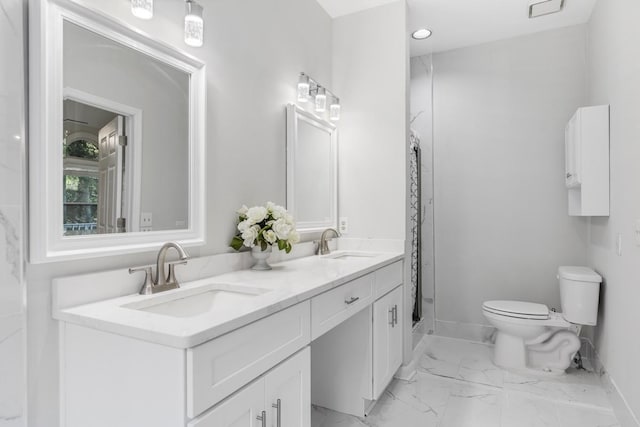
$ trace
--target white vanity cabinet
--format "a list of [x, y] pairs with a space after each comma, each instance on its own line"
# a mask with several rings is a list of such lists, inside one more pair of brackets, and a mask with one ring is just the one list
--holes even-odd
[[402, 362], [403, 316], [402, 302], [403, 298], [402, 287], [399, 286], [375, 302], [373, 308], [373, 397], [378, 399], [395, 374]]
[[609, 216], [609, 105], [602, 105], [579, 108], [566, 125], [565, 132], [565, 183], [568, 193], [568, 210], [570, 216]]
[[311, 406], [310, 397], [310, 351], [307, 347], [248, 385], [193, 421], [189, 423], [187, 427], [272, 427], [309, 427]]
[[[284, 417], [309, 419], [304, 407], [309, 401], [309, 359], [308, 348], [274, 369], [276, 365], [310, 344], [310, 301], [304, 301], [197, 346], [189, 349], [175, 348], [67, 323], [61, 323], [61, 427], [128, 427], [151, 426], [157, 427], [245, 425], [261, 427], [260, 424], [236, 424], [258, 410], [272, 413], [265, 403], [255, 404], [255, 387], [262, 388], [260, 400], [283, 400]], [[298, 420], [289, 424], [296, 427], [309, 425]], [[228, 424], [206, 421], [211, 417], [215, 420], [229, 420]], [[219, 403], [230, 396], [226, 404]], [[256, 386], [252, 381], [264, 384]]]
[[[390, 261], [372, 266], [351, 269], [348, 277], [321, 290], [296, 299], [294, 305], [286, 305], [274, 297], [263, 309], [260, 316], [243, 322], [237, 317], [215, 321], [203, 315], [184, 320], [128, 308], [141, 296], [127, 295], [117, 299], [74, 307], [55, 313], [60, 322], [60, 427], [180, 427], [310, 427], [311, 403], [359, 416], [366, 414], [391, 380], [401, 363], [403, 333], [403, 262], [396, 254]], [[339, 271], [343, 261], [326, 262], [323, 258], [314, 258], [321, 267], [327, 264]], [[85, 276], [69, 279], [68, 287], [85, 283]], [[274, 292], [291, 292], [287, 289], [275, 287]], [[188, 329], [195, 323], [198, 329], [194, 332]], [[100, 316], [110, 320], [97, 321]]]
[[[398, 261], [312, 299], [312, 318], [315, 313], [336, 313], [332, 316], [321, 316], [319, 320], [312, 319], [312, 335], [315, 339], [311, 344], [312, 358], [311, 368], [312, 388], [312, 404], [357, 416], [365, 416], [390, 382], [402, 361], [403, 323], [403, 261]], [[329, 321], [323, 323], [322, 319], [332, 319], [340, 316], [340, 322], [330, 321], [333, 327], [329, 329], [324, 327]]]

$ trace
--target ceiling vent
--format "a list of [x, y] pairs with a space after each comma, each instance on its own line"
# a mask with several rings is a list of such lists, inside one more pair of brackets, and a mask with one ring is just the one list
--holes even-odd
[[565, 0], [532, 0], [529, 4], [529, 18], [534, 18], [559, 12], [563, 9]]

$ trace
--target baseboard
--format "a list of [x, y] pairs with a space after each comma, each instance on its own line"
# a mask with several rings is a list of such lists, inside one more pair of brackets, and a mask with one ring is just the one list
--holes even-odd
[[608, 373], [591, 341], [583, 337], [582, 342], [581, 353], [583, 357], [589, 359], [593, 369], [600, 377], [603, 385], [609, 398], [612, 408], [621, 427], [640, 427], [640, 423], [628, 404], [628, 403], [620, 391], [614, 380]]
[[484, 343], [493, 343], [493, 339], [495, 332], [495, 327], [486, 325], [451, 321], [435, 320], [435, 335]]
[[423, 335], [419, 342], [414, 349], [412, 354], [412, 358], [410, 362], [406, 365], [402, 365], [395, 374], [394, 377], [402, 380], [409, 381], [413, 379], [416, 374], [418, 365], [421, 357], [427, 350], [428, 345], [427, 340], [428, 335]]

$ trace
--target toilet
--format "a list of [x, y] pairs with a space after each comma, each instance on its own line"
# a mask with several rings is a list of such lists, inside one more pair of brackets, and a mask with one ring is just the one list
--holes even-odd
[[558, 270], [562, 314], [551, 310], [544, 304], [530, 302], [501, 300], [484, 302], [482, 307], [484, 316], [496, 329], [494, 353], [494, 363], [498, 366], [511, 370], [536, 373], [563, 374], [570, 364], [575, 354], [580, 348], [581, 343], [578, 337], [582, 325], [596, 325], [599, 297], [599, 287], [603, 278], [588, 267], [561, 266]]

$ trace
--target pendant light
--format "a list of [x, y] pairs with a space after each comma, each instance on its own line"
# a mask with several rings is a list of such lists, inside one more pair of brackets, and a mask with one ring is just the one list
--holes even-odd
[[204, 33], [203, 7], [194, 0], [186, 0], [186, 10], [184, 20], [184, 40], [187, 45], [194, 47], [200, 47], [203, 45]]

